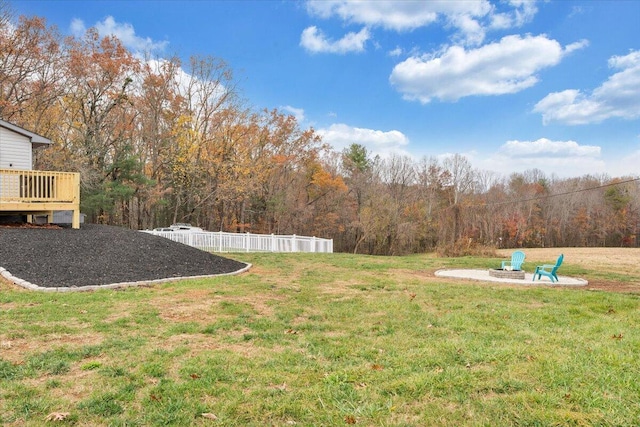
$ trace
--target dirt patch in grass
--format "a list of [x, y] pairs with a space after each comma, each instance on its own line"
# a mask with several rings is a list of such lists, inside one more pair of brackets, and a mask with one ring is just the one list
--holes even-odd
[[255, 295], [243, 297], [233, 296], [235, 297], [223, 296], [218, 296], [213, 300], [218, 303], [223, 301], [229, 303], [245, 304], [251, 307], [255, 314], [268, 317], [274, 315], [274, 310], [271, 303], [276, 301], [283, 300], [284, 298], [271, 295], [259, 294], [260, 295]]
[[9, 337], [3, 338], [0, 342], [0, 347], [1, 357], [13, 363], [23, 363], [25, 356], [38, 353], [43, 349], [65, 347], [71, 349], [100, 344], [103, 338], [101, 334], [92, 331], [92, 333], [70, 334], [47, 334], [40, 336], [38, 340], [33, 338], [27, 339], [18, 337], [14, 338]]
[[640, 283], [628, 283], [611, 281], [597, 280], [590, 280], [588, 286], [584, 289], [589, 290], [595, 290], [611, 292], [628, 293], [640, 293]]
[[198, 333], [187, 333], [183, 334], [179, 334], [170, 336], [161, 340], [156, 347], [167, 350], [171, 350], [181, 346], [185, 346], [189, 348], [189, 357], [194, 357], [203, 351], [212, 349], [217, 347], [217, 344], [214, 340], [211, 335]]
[[203, 325], [214, 321], [224, 314], [217, 309], [218, 304], [222, 302], [233, 304], [242, 304], [248, 306], [254, 311], [256, 315], [265, 316], [271, 316], [274, 311], [270, 303], [279, 299], [270, 295], [263, 295], [258, 298], [241, 297], [231, 296], [211, 296], [209, 291], [206, 295], [192, 299], [176, 301], [176, 297], [168, 297], [154, 300], [154, 307], [159, 311], [161, 319], [173, 322], [196, 322]]
[[161, 318], [171, 322], [190, 322], [194, 321], [199, 323], [206, 322], [208, 317], [211, 312], [213, 301], [210, 290], [200, 289], [182, 291], [179, 295], [171, 294], [154, 298], [153, 305], [158, 311]]
[[76, 404], [91, 395], [95, 390], [95, 383], [97, 380], [96, 372], [92, 370], [84, 370], [79, 366], [72, 366], [69, 372], [61, 376], [46, 376], [42, 378], [45, 382], [52, 379], [60, 380], [60, 386], [52, 389], [52, 396], [63, 402], [69, 402], [72, 404]]

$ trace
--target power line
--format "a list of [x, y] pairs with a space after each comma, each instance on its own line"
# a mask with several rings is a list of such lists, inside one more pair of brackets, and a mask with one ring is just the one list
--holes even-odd
[[536, 196], [531, 198], [517, 200], [513, 200], [501, 202], [489, 203], [482, 205], [474, 205], [477, 206], [496, 206], [515, 203], [522, 203], [532, 201], [542, 200], [556, 197], [579, 193], [589, 191], [595, 190], [617, 185], [630, 183], [640, 180], [640, 178], [634, 178], [629, 180], [612, 183], [604, 184], [599, 186], [575, 190], [560, 193], [545, 195]]

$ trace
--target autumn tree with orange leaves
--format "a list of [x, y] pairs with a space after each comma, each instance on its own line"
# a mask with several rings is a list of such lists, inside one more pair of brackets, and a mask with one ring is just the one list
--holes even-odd
[[103, 37], [93, 28], [82, 36], [64, 38], [41, 17], [13, 17], [6, 3], [0, 1], [0, 117], [52, 139], [53, 147], [36, 152], [36, 168], [81, 172], [81, 209], [90, 221], [141, 229], [188, 221], [209, 230], [312, 235], [334, 239], [334, 250], [373, 254], [393, 255], [434, 250], [459, 255], [477, 245], [489, 247], [576, 246], [640, 246], [640, 186], [637, 177], [588, 176], [563, 180], [534, 169], [502, 178], [473, 168], [468, 159], [458, 153], [442, 159], [432, 158], [417, 159], [396, 154], [383, 157], [373, 155], [359, 142], [339, 152], [325, 144], [313, 128], [303, 128], [295, 118], [275, 109], [251, 107], [241, 96], [231, 69], [222, 58], [195, 56], [183, 63], [179, 58], [139, 58], [113, 36]]

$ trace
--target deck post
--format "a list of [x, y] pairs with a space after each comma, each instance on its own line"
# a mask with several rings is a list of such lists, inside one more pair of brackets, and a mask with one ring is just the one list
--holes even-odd
[[[80, 212], [78, 207], [77, 209], [73, 209], [72, 218], [72, 228], [75, 229], [79, 229], [80, 227]], [[51, 214], [51, 218], [53, 217]]]
[[73, 191], [73, 199], [74, 207], [72, 215], [72, 229], [80, 229], [80, 174], [74, 172], [72, 182], [73, 180], [73, 188], [70, 190]]

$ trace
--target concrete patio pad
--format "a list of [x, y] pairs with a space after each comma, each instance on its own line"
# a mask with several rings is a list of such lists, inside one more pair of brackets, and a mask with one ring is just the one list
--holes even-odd
[[525, 285], [529, 286], [536, 285], [567, 286], [586, 286], [589, 282], [583, 279], [564, 276], [558, 276], [559, 282], [552, 283], [548, 278], [544, 277], [540, 279], [533, 280], [533, 273], [525, 273], [525, 280], [505, 278], [497, 278], [489, 275], [489, 269], [447, 269], [445, 270], [437, 270], [434, 274], [438, 277], [443, 277], [475, 280], [482, 281]]

